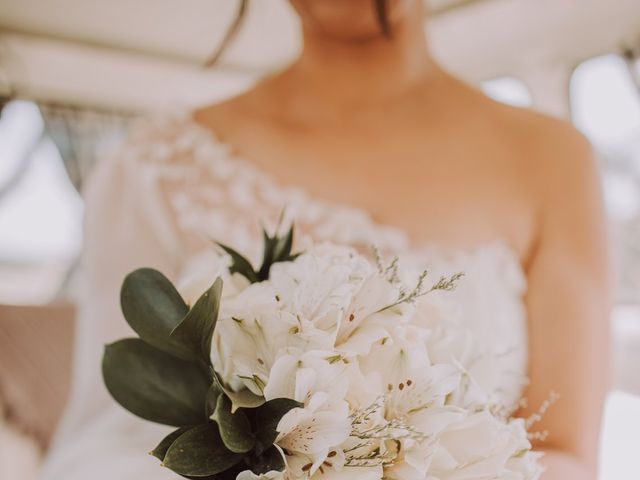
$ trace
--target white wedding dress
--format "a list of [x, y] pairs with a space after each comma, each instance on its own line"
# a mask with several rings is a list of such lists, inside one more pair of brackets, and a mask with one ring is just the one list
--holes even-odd
[[88, 187], [86, 198], [85, 252], [80, 277], [74, 379], [71, 400], [42, 472], [42, 480], [159, 480], [179, 477], [160, 466], [157, 460], [147, 454], [171, 428], [148, 423], [126, 412], [110, 398], [103, 385], [100, 365], [104, 344], [132, 335], [119, 309], [119, 289], [125, 274], [141, 266], [155, 267], [177, 282], [195, 269], [206, 269], [208, 258], [215, 254], [211, 239], [222, 241], [258, 259], [261, 243], [260, 222], [274, 226], [284, 206], [288, 220], [295, 220], [297, 236], [352, 245], [366, 252], [374, 244], [382, 250], [429, 268], [433, 277], [462, 271], [466, 274], [455, 291], [437, 293], [450, 321], [472, 330], [485, 348], [484, 358], [470, 359], [470, 365], [486, 363], [475, 378], [492, 397], [491, 402], [513, 409], [523, 390], [527, 360], [526, 316], [523, 301], [525, 279], [516, 255], [504, 242], [496, 242], [465, 251], [430, 245], [413, 245], [402, 230], [376, 223], [363, 211], [313, 198], [299, 189], [280, 187], [271, 177], [243, 159], [234, 157], [232, 149], [186, 115], [156, 117], [138, 124], [116, 154], [100, 164]]

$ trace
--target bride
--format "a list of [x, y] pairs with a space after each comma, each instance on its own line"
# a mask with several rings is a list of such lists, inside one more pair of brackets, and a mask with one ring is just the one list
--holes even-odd
[[588, 143], [567, 124], [535, 113], [498, 104], [446, 73], [434, 62], [425, 43], [423, 0], [290, 0], [302, 22], [305, 46], [299, 58], [288, 68], [235, 99], [189, 112], [157, 117], [137, 126], [117, 154], [99, 166], [87, 194], [86, 240], [72, 399], [44, 468], [43, 479], [121, 480], [175, 478], [145, 454], [163, 434], [162, 427], [140, 423], [110, 400], [99, 375], [103, 344], [129, 334], [118, 305], [118, 289], [125, 274], [139, 266], [153, 266], [177, 282], [206, 269], [213, 237], [255, 254], [260, 246], [259, 221], [274, 222], [283, 206], [303, 237], [349, 244], [364, 249], [372, 244], [423, 263], [436, 272], [466, 271], [466, 276], [457, 290], [441, 300], [450, 303], [451, 317], [476, 333], [496, 363], [490, 374], [478, 379], [500, 405], [521, 416], [530, 416], [556, 391], [560, 398], [532, 429], [549, 436], [535, 446], [545, 452], [546, 480], [595, 479], [600, 415], [607, 384], [608, 268], [597, 168]]

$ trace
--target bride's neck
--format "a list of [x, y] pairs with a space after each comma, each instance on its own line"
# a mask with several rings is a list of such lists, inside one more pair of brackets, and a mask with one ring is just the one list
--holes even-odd
[[424, 20], [422, 15], [408, 15], [400, 21], [395, 23], [390, 38], [379, 36], [370, 40], [352, 41], [339, 40], [314, 32], [304, 32], [304, 48], [298, 60], [283, 74], [282, 79], [291, 86], [304, 85], [304, 90], [298, 93], [308, 99], [315, 99], [327, 106], [350, 108], [356, 106], [384, 103], [389, 100], [401, 96], [431, 76], [436, 74], [438, 70], [429, 53], [424, 30]]

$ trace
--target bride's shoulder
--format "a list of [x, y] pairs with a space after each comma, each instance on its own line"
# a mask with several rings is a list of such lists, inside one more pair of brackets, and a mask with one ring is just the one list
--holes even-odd
[[566, 180], [566, 174], [570, 172], [576, 173], [592, 170], [596, 167], [595, 157], [591, 143], [567, 120], [527, 108], [514, 107], [491, 101], [486, 108], [488, 120], [487, 125], [499, 136], [500, 140], [511, 147], [514, 160], [518, 162], [520, 167], [530, 173], [539, 173], [530, 178], [540, 177], [546, 182], [550, 178], [559, 176]]
[[514, 144], [518, 145], [530, 153], [525, 158], [530, 157], [540, 161], [562, 158], [569, 162], [578, 153], [584, 153], [591, 148], [588, 141], [568, 120], [540, 112], [530, 108], [515, 107], [490, 100], [492, 106], [487, 109], [490, 113], [493, 126], [499, 127], [499, 131], [510, 137]]
[[528, 109], [500, 105], [495, 107], [493, 114], [495, 130], [500, 131], [501, 138], [510, 144], [512, 157], [517, 163], [520, 179], [530, 187], [528, 190], [534, 193], [537, 201], [556, 209], [558, 204], [566, 203], [572, 198], [580, 198], [583, 203], [589, 202], [595, 203], [600, 194], [600, 177], [597, 156], [589, 140], [577, 129], [569, 121]]

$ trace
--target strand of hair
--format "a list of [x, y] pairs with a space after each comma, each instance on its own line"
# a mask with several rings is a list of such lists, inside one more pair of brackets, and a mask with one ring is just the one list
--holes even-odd
[[389, 20], [388, 15], [387, 0], [373, 0], [376, 13], [383, 35], [387, 37], [391, 37], [391, 29]]
[[249, 3], [249, 0], [240, 0], [238, 10], [233, 22], [227, 31], [221, 43], [212, 55], [204, 62], [203, 67], [205, 68], [209, 68], [217, 64], [228, 46], [236, 36], [240, 29], [245, 18]]

